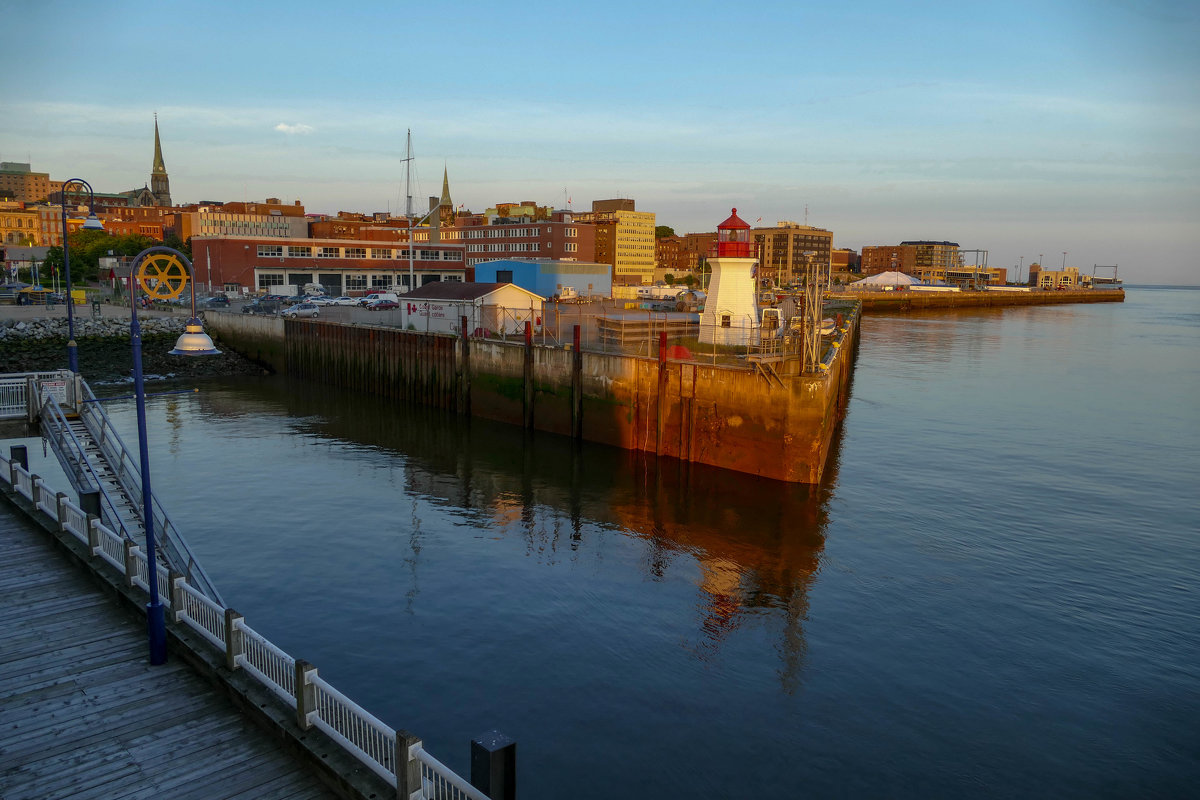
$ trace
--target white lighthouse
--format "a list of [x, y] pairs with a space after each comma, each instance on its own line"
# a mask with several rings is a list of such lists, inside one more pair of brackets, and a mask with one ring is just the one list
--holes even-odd
[[758, 315], [754, 269], [757, 263], [749, 237], [750, 225], [737, 216], [737, 209], [733, 208], [730, 217], [718, 226], [717, 255], [708, 259], [711, 272], [709, 290], [700, 322], [699, 342], [708, 344], [744, 346], [757, 340]]

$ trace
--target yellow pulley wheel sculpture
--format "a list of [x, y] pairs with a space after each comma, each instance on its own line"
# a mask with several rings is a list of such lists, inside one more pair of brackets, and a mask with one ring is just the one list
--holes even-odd
[[139, 285], [148, 296], [156, 300], [167, 300], [179, 297], [189, 280], [189, 274], [179, 257], [166, 253], [155, 253], [144, 258], [136, 277]]

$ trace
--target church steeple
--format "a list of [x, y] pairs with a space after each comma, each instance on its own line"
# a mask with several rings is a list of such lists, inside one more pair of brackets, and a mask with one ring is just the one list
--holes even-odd
[[439, 217], [441, 226], [446, 227], [452, 226], [455, 221], [455, 212], [450, 193], [448, 181], [448, 168], [444, 167], [443, 185], [439, 205]]
[[151, 189], [159, 206], [172, 206], [169, 185], [169, 178], [165, 166], [162, 154], [160, 137], [156, 112], [154, 118], [154, 158], [151, 177]]

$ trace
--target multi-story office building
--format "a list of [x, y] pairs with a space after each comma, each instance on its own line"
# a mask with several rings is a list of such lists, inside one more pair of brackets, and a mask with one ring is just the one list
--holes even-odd
[[201, 205], [192, 210], [173, 213], [175, 234], [184, 241], [197, 236], [239, 236], [293, 238], [309, 238], [308, 221], [304, 214], [304, 209], [298, 200], [294, 205], [284, 205], [272, 197], [263, 203], [228, 203], [213, 206]]
[[655, 263], [655, 235], [656, 215], [652, 212], [637, 212], [633, 199], [612, 199], [592, 202], [592, 212], [576, 214], [575, 221], [597, 226], [595, 261], [613, 265], [613, 285], [644, 285], [653, 283]]
[[753, 228], [750, 232], [751, 241], [757, 245], [759, 262], [757, 276], [759, 285], [784, 287], [800, 284], [811, 264], [827, 274], [831, 265], [832, 242], [833, 234], [828, 230], [784, 220], [769, 228]]
[[53, 193], [61, 190], [62, 181], [50, 181], [49, 173], [33, 172], [29, 163], [9, 162], [0, 162], [0, 199], [9, 199], [22, 203], [32, 203], [45, 202]]
[[[287, 285], [301, 287], [309, 283], [319, 283], [331, 294], [360, 294], [374, 290], [407, 291], [410, 285], [410, 248], [392, 243], [367, 240], [284, 238], [267, 234], [252, 236], [201, 236], [192, 240], [192, 250], [197, 282], [228, 291], [272, 292], [272, 287]], [[464, 263], [462, 244], [418, 244], [411, 253], [412, 285], [419, 286], [432, 282], [473, 280], [474, 273]]]

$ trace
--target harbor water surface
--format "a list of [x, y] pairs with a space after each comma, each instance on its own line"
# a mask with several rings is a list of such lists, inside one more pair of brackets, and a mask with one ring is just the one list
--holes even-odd
[[[435, 756], [466, 774], [469, 738], [495, 728], [517, 739], [522, 798], [1063, 796], [1067, 797], [1194, 796], [1200, 773], [1200, 290], [1130, 287], [1125, 303], [866, 317], [848, 413], [822, 487], [790, 486], [522, 432], [276, 377], [206, 381], [197, 394], [151, 398], [148, 406], [154, 488], [226, 598], [253, 626], [390, 725], [416, 732]], [[135, 442], [133, 403], [114, 400], [109, 409], [129, 444]], [[30, 448], [44, 474], [53, 474], [39, 447]]]

